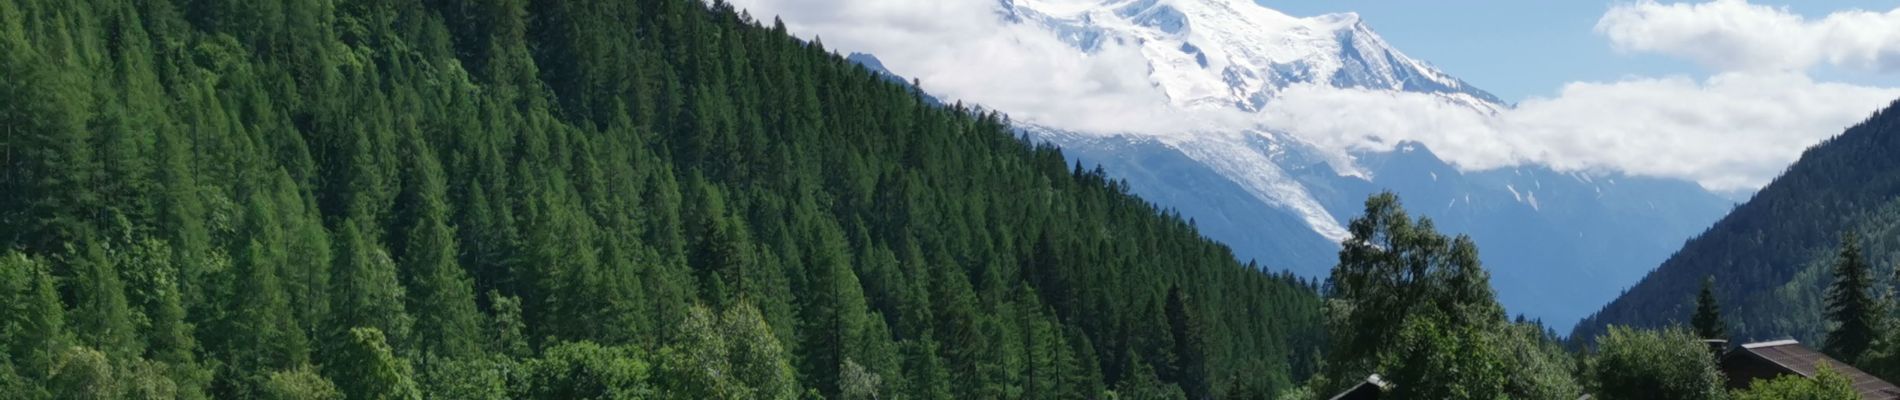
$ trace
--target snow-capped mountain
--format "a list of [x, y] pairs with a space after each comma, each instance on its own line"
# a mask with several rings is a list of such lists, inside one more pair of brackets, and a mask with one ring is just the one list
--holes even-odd
[[1354, 13], [1331, 14], [1299, 19], [1245, 0], [1001, 0], [1002, 14], [1010, 21], [1046, 27], [1068, 44], [1085, 51], [1098, 51], [1108, 46], [1136, 47], [1147, 58], [1153, 81], [1179, 107], [1230, 107], [1257, 112], [1290, 84], [1323, 83], [1338, 87], [1393, 90], [1435, 94], [1454, 102], [1492, 111], [1503, 106], [1496, 97], [1395, 50]]
[[[1085, 133], [1031, 119], [1016, 121], [1026, 137], [1060, 145], [1069, 157], [1086, 165], [1101, 165], [1114, 178], [1126, 180], [1134, 193], [1192, 219], [1204, 233], [1231, 246], [1238, 257], [1310, 277], [1324, 277], [1334, 262], [1349, 219], [1361, 213], [1365, 197], [1387, 189], [1398, 193], [1414, 216], [1431, 217], [1442, 232], [1469, 234], [1477, 240], [1500, 299], [1509, 310], [1557, 325], [1571, 324], [1613, 297], [1728, 210], [1733, 202], [1686, 181], [1560, 171], [1535, 165], [1484, 171], [1465, 171], [1446, 163], [1421, 143], [1400, 143], [1388, 151], [1356, 151], [1340, 156], [1268, 125], [1222, 131]], [[999, 16], [1006, 22], [1043, 29], [1085, 53], [1134, 48], [1146, 63], [1151, 83], [1179, 110], [1237, 110], [1243, 113], [1271, 112], [1275, 99], [1289, 88], [1303, 85], [1428, 94], [1447, 103], [1491, 113], [1511, 107], [1497, 98], [1392, 47], [1354, 13], [1298, 18], [1243, 0], [999, 0]], [[853, 61], [881, 70], [874, 57], [853, 55]]]

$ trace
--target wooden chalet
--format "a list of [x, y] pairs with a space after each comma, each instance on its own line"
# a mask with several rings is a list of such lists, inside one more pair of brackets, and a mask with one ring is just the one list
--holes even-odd
[[1761, 379], [1771, 379], [1788, 375], [1797, 375], [1812, 378], [1823, 364], [1836, 373], [1849, 379], [1863, 399], [1876, 400], [1900, 399], [1900, 387], [1824, 355], [1793, 340], [1782, 340], [1747, 344], [1722, 356], [1720, 368], [1728, 378], [1727, 386], [1731, 389], [1742, 389]]

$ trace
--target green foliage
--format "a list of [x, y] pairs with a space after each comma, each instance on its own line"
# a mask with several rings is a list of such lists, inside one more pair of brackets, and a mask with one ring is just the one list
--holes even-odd
[[380, 330], [370, 327], [360, 327], [349, 330], [349, 342], [339, 349], [336, 360], [325, 366], [325, 373], [333, 378], [341, 392], [349, 398], [385, 400], [400, 399], [421, 399], [421, 393], [412, 377], [411, 367], [402, 359], [396, 357], [388, 347], [386, 339]]
[[124, 395], [122, 386], [105, 353], [85, 347], [71, 347], [61, 354], [52, 374], [46, 382], [47, 389], [58, 399], [94, 399], [103, 400], [119, 398]]
[[657, 394], [648, 382], [649, 365], [637, 350], [628, 348], [605, 347], [587, 342], [555, 344], [545, 351], [543, 357], [523, 363], [516, 397], [538, 399], [636, 399], [653, 397]]
[[1578, 377], [1581, 373], [1575, 356], [1566, 349], [1550, 329], [1538, 324], [1514, 323], [1501, 336], [1498, 345], [1506, 358], [1505, 365], [1511, 369], [1507, 371], [1506, 391], [1514, 398], [1548, 398], [1555, 399], [1574, 398], [1585, 393]]
[[1769, 380], [1756, 380], [1745, 390], [1732, 391], [1728, 399], [1735, 400], [1852, 400], [1861, 399], [1860, 395], [1855, 389], [1851, 380], [1833, 370], [1831, 366], [1825, 363], [1820, 365], [1814, 376], [1788, 375]]
[[275, 400], [340, 400], [345, 398], [335, 385], [320, 375], [308, 366], [301, 366], [295, 369], [271, 372], [259, 391], [259, 398]]
[[1394, 194], [1386, 193], [1368, 198], [1364, 215], [1351, 221], [1352, 238], [1347, 241], [1327, 286], [1328, 331], [1331, 339], [1325, 372], [1312, 383], [1313, 393], [1337, 393], [1377, 372], [1393, 385], [1392, 395], [1402, 398], [1492, 399], [1505, 398], [1560, 398], [1577, 396], [1579, 391], [1569, 367], [1569, 355], [1562, 351], [1540, 325], [1507, 322], [1489, 287], [1489, 277], [1477, 260], [1477, 249], [1468, 237], [1449, 238], [1436, 232], [1430, 219], [1410, 219]]
[[1588, 357], [1587, 380], [1592, 384], [1590, 392], [1599, 398], [1610, 400], [1663, 398], [1676, 399], [1720, 399], [1723, 395], [1723, 377], [1704, 346], [1692, 332], [1677, 327], [1662, 331], [1644, 331], [1614, 326], [1607, 334], [1596, 338], [1596, 352]]

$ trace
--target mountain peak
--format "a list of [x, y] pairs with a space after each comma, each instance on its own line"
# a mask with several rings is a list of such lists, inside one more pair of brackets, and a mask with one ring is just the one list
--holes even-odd
[[1356, 27], [1363, 26], [1363, 22], [1361, 16], [1355, 12], [1341, 12], [1338, 13], [1325, 14], [1311, 18], [1315, 21], [1330, 25], [1345, 27]]
[[1151, 78], [1175, 106], [1186, 108], [1230, 108], [1258, 112], [1287, 87], [1306, 83], [1354, 88], [1416, 92], [1439, 95], [1453, 102], [1491, 111], [1505, 107], [1498, 99], [1393, 48], [1368, 27], [1357, 13], [1347, 12], [1300, 18], [1244, 0], [1001, 0], [1004, 14], [1013, 22], [1038, 25], [1080, 50], [1094, 52], [1110, 46], [1135, 46], [1148, 60]]

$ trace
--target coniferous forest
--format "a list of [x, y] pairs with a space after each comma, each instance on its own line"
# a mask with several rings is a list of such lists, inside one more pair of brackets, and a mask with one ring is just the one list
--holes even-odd
[[1257, 398], [1288, 390], [1316, 373], [1323, 332], [1318, 285], [1242, 263], [1182, 219], [1128, 194], [1125, 186], [1014, 135], [1006, 117], [974, 107], [937, 105], [810, 42], [718, 1], [396, 0], [2, 0], [0, 15], [0, 337], [0, 392], [11, 398], [874, 398]]
[[[1411, 217], [1390, 192], [1368, 199], [1324, 284], [1239, 260], [1178, 215], [1138, 198], [1099, 168], [1067, 164], [1059, 149], [1020, 137], [1007, 117], [980, 107], [941, 103], [905, 84], [717, 0], [0, 0], [0, 399], [173, 399], [1324, 399], [1381, 375], [1387, 397], [1403, 399], [1853, 399], [1857, 383], [1831, 370], [1730, 386], [1703, 339], [1756, 337], [1777, 330], [1818, 337], [1822, 352], [1875, 375], [1900, 381], [1900, 311], [1891, 286], [1893, 178], [1839, 186], [1827, 171], [1891, 166], [1896, 114], [1891, 109], [1815, 148], [1783, 178], [1699, 240], [1569, 340], [1539, 322], [1505, 314], [1469, 236], [1440, 234], [1430, 219]], [[1726, 246], [1806, 261], [1800, 271], [1772, 270], [1788, 286], [1761, 295], [1756, 264], [1732, 271], [1675, 268], [1732, 241], [1781, 246]], [[1751, 221], [1761, 209], [1857, 210], [1835, 218], [1806, 218], [1795, 240], [1767, 234]], [[1807, 299], [1797, 328], [1763, 322], [1765, 297]], [[1835, 246], [1811, 236], [1847, 233]]]

